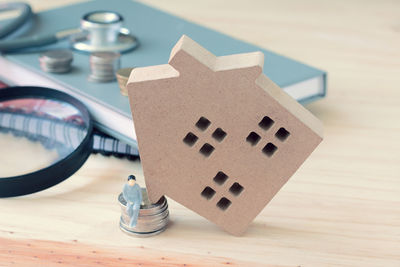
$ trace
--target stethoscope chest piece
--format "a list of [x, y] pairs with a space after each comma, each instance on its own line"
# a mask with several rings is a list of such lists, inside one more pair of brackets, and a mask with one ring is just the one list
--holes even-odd
[[97, 11], [86, 14], [81, 21], [81, 28], [84, 34], [71, 37], [71, 45], [76, 50], [89, 53], [98, 52], [108, 52], [110, 51], [122, 53], [133, 49], [138, 46], [138, 40], [132, 35], [131, 35], [128, 29], [122, 28], [123, 18], [120, 14], [109, 11]]

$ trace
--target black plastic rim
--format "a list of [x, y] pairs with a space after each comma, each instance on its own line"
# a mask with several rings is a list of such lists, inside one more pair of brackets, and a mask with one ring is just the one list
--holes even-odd
[[93, 142], [93, 123], [88, 110], [80, 101], [65, 93], [52, 89], [41, 87], [20, 86], [22, 87], [11, 87], [0, 90], [0, 100], [3, 101], [21, 98], [34, 97], [61, 101], [70, 104], [79, 110], [84, 120], [87, 124], [88, 130], [87, 134], [78, 147], [70, 154], [66, 157], [47, 167], [34, 172], [18, 176], [0, 178], [0, 198], [25, 195], [44, 190], [57, 184], [68, 178], [78, 170], [85, 162], [91, 153]]

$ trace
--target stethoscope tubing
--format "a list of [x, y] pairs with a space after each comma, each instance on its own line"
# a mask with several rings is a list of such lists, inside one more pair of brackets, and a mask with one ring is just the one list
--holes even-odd
[[28, 37], [19, 38], [14, 40], [10, 40], [0, 41], [0, 52], [9, 52], [21, 49], [34, 47], [38, 47], [51, 44], [58, 42], [58, 37], [54, 34], [45, 34], [41, 35], [37, 35]]
[[20, 27], [27, 21], [29, 20], [33, 13], [31, 8], [28, 4], [21, 2], [14, 2], [12, 3], [0, 3], [0, 12], [8, 11], [13, 10], [18, 10], [20, 11], [20, 15], [19, 15], [1, 28], [0, 29], [0, 39], [5, 37], [15, 31]]
[[[19, 38], [10, 40], [4, 40], [0, 41], [0, 52], [9, 52], [25, 48], [38, 47], [55, 43], [59, 40], [56, 32], [52, 34], [45, 34]], [[15, 31], [30, 19], [33, 13], [31, 8], [28, 4], [20, 2], [16, 2], [14, 3], [6, 3], [0, 4], [0, 12], [12, 10], [19, 10], [20, 14], [5, 25], [0, 30], [0, 39], [5, 37]]]

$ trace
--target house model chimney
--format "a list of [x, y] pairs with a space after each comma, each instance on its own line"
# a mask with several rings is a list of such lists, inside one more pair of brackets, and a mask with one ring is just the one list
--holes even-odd
[[274, 83], [262, 73], [264, 55], [260, 52], [217, 57], [186, 36], [182, 36], [171, 52], [169, 64], [139, 68], [135, 68], [131, 73], [128, 83], [128, 92], [146, 184], [150, 200], [155, 203], [164, 195], [171, 198], [235, 235], [242, 235], [249, 225], [300, 166], [322, 140], [322, 125], [311, 113], [284, 92]]

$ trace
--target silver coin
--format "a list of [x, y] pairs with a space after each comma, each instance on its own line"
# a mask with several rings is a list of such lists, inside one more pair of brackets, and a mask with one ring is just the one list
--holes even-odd
[[129, 225], [130, 221], [129, 217], [121, 216], [120, 222], [124, 224], [125, 225], [127, 229], [138, 232], [153, 231], [165, 226], [168, 222], [169, 218], [169, 213], [170, 212], [166, 213], [164, 217], [156, 220], [144, 220], [140, 218], [139, 217], [135, 227], [130, 227]]
[[[140, 216], [142, 220], [153, 220], [155, 219], [164, 217], [164, 216], [168, 211], [168, 204], [161, 209], [159, 210], [145, 210], [141, 209], [139, 212], [139, 216]], [[121, 210], [122, 217], [123, 216], [128, 216], [126, 212], [126, 208], [124, 206]]]
[[129, 222], [130, 221], [126, 222], [121, 218], [120, 220], [120, 224], [124, 226], [124, 228], [130, 231], [137, 232], [153, 232], [161, 229], [166, 227], [169, 221], [169, 217], [167, 217], [162, 220], [155, 222], [151, 222], [151, 223], [138, 220], [137, 224], [133, 227], [131, 227], [129, 226]]
[[66, 62], [59, 62], [53, 63], [45, 62], [41, 61], [40, 64], [41, 66], [53, 68], [62, 67], [66, 67], [71, 66], [69, 65], [73, 62], [72, 61]]
[[73, 60], [73, 55], [71, 51], [69, 50], [64, 49], [60, 50], [53, 50], [47, 51], [43, 53], [40, 55], [40, 59], [47, 62], [67, 62]]
[[120, 63], [120, 54], [113, 52], [97, 52], [91, 54], [89, 59], [90, 67], [91, 72], [88, 78], [89, 81], [94, 82], [107, 82], [114, 81], [116, 78], [115, 72], [119, 69]]
[[[163, 197], [156, 203], [155, 204], [151, 203], [149, 199], [147, 194], [147, 190], [142, 188], [142, 204], [141, 202], [140, 210], [141, 214], [144, 213], [150, 213], [153, 211], [158, 211], [167, 206], [167, 202], [165, 197]], [[120, 202], [121, 207], [126, 207], [126, 202], [122, 194], [123, 193], [121, 193], [118, 198], [119, 204]]]
[[120, 58], [120, 53], [114, 52], [95, 52], [91, 54], [90, 60], [92, 61], [109, 62]]
[[[139, 213], [142, 217], [147, 216], [153, 216], [158, 215], [168, 210], [168, 205], [167, 201], [165, 197], [163, 197], [155, 204], [151, 204], [149, 200], [148, 201], [147, 193], [145, 194], [142, 193], [142, 198], [143, 200], [141, 206], [140, 204], [140, 209]], [[118, 197], [118, 201], [119, 201], [121, 207], [121, 211], [123, 214], [126, 213], [126, 202], [121, 193]]]
[[[153, 215], [148, 215], [144, 216], [141, 214], [139, 214], [138, 221], [138, 223], [143, 223], [152, 224], [157, 223], [166, 219], [169, 215], [169, 211], [167, 210], [166, 210], [161, 213]], [[126, 212], [125, 212], [121, 214], [121, 215], [123, 222], [127, 224], [130, 222], [130, 218]]]
[[[137, 221], [137, 226], [148, 227], [155, 227], [161, 223], [169, 219], [169, 213], [168, 211], [162, 216], [156, 216], [158, 217], [144, 219], [143, 217], [139, 215], [139, 217]], [[125, 224], [129, 225], [130, 219], [130, 217], [126, 215], [121, 215], [122, 222]]]
[[122, 225], [120, 223], [120, 229], [125, 233], [132, 236], [139, 237], [149, 237], [157, 235], [163, 232], [167, 228], [163, 228], [156, 231], [143, 233], [139, 232], [137, 232], [131, 231], [127, 229]]
[[167, 227], [168, 221], [170, 219], [165, 219], [167, 220], [162, 221], [157, 224], [148, 225], [146, 224], [138, 224], [134, 227], [129, 227], [128, 224], [124, 223], [121, 219], [120, 223], [125, 229], [132, 232], [141, 233], [145, 233], [157, 231], [159, 230]]
[[140, 208], [138, 219], [135, 227], [129, 227], [130, 218], [127, 213], [126, 206], [126, 202], [121, 193], [118, 197], [118, 201], [120, 205], [121, 209], [120, 226], [121, 230], [129, 234], [137, 236], [151, 236], [159, 233], [163, 231], [167, 227], [169, 220], [169, 215], [168, 204], [166, 198], [162, 197], [157, 203], [152, 203], [150, 202], [147, 194], [147, 190], [142, 188], [142, 202]]
[[46, 72], [62, 73], [64, 73], [70, 71], [70, 67], [60, 68], [52, 68], [42, 67], [42, 70]]
[[47, 72], [62, 73], [70, 71], [71, 67], [71, 64], [73, 60], [73, 55], [71, 51], [64, 49], [62, 50], [53, 50], [47, 51], [41, 54], [40, 55], [39, 59], [40, 65], [43, 71]]

